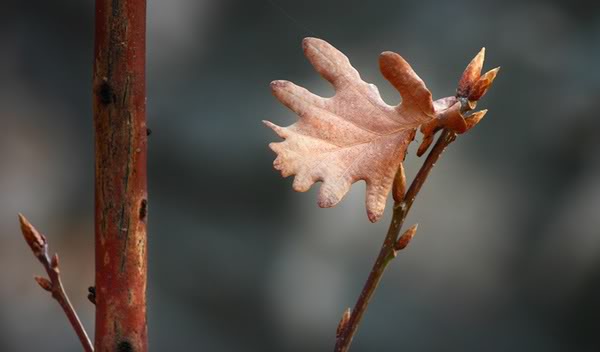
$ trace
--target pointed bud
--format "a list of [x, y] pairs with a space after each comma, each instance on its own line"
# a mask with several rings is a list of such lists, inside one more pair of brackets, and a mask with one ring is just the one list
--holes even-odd
[[408, 229], [404, 233], [399, 239], [396, 244], [394, 248], [397, 251], [401, 250], [407, 247], [409, 243], [415, 235], [419, 224], [415, 224]]
[[434, 139], [434, 135], [432, 134], [427, 134], [429, 135], [424, 135], [423, 139], [417, 150], [417, 156], [420, 157], [426, 152], [432, 143]]
[[46, 278], [37, 276], [34, 277], [35, 280], [41, 288], [49, 292], [53, 291], [52, 290], [52, 285], [50, 281]]
[[474, 113], [466, 118], [465, 119], [465, 120], [467, 124], [467, 130], [469, 130], [479, 123], [486, 114], [488, 110], [486, 109]]
[[336, 337], [339, 338], [344, 332], [350, 319], [351, 315], [351, 309], [347, 308], [344, 312], [342, 317], [338, 325], [336, 332]]
[[26, 241], [37, 258], [45, 254], [47, 243], [46, 238], [36, 230], [30, 222], [21, 214], [18, 214], [22, 233]]
[[392, 192], [394, 201], [399, 202], [403, 200], [405, 194], [406, 188], [406, 178], [404, 168], [402, 162], [399, 167], [394, 180]]
[[487, 72], [482, 76], [478, 80], [472, 88], [468, 98], [471, 101], [475, 101], [479, 100], [484, 96], [491, 85], [500, 69], [500, 67], [491, 70]]
[[456, 95], [459, 97], [464, 97], [468, 96], [471, 89], [480, 77], [485, 57], [485, 48], [482, 48], [480, 51], [473, 59], [466, 68], [462, 75], [458, 86]]

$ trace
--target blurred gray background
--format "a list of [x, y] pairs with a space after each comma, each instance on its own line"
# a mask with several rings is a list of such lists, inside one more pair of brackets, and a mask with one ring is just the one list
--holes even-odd
[[[357, 184], [337, 208], [317, 209], [315, 187], [305, 195], [292, 192], [290, 179], [282, 179], [272, 167], [274, 156], [266, 144], [278, 138], [259, 122], [264, 118], [286, 126], [296, 118], [272, 97], [268, 85], [272, 79], [288, 79], [326, 96], [334, 93], [304, 59], [299, 42], [307, 35], [324, 38], [348, 55], [365, 80], [377, 84], [389, 104], [400, 99], [377, 70], [378, 53], [388, 49], [403, 54], [437, 97], [452, 95], [464, 67], [483, 45], [487, 48], [486, 68], [503, 66], [497, 81], [479, 106], [491, 110], [478, 127], [455, 142], [434, 169], [406, 224], [420, 223], [418, 236], [388, 270], [359, 330], [352, 351], [598, 351], [600, 318], [600, 148], [597, 135], [600, 128], [600, 14], [597, 2], [547, 1], [432, 1], [150, 0], [148, 6], [148, 123], [153, 131], [149, 143], [149, 332], [152, 351], [331, 351], [336, 327], [343, 310], [354, 303], [386, 231], [391, 211], [377, 225], [368, 222], [364, 207], [364, 183]], [[43, 273], [19, 234], [16, 213], [22, 212], [49, 237], [52, 251], [60, 252], [65, 285], [88, 330], [93, 332], [93, 307], [85, 297], [93, 281], [93, 137], [91, 110], [93, 0], [33, 1], [3, 0], [0, 15], [0, 351], [79, 351], [79, 343], [57, 304], [35, 284], [31, 276]], [[411, 177], [422, 161], [415, 156], [416, 144], [411, 147], [406, 166]]]

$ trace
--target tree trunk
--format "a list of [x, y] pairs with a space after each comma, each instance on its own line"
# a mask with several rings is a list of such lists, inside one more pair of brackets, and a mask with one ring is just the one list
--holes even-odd
[[145, 38], [146, 0], [96, 0], [95, 39], [95, 56], [93, 80], [93, 96], [95, 139], [95, 211], [96, 315], [95, 349], [100, 352], [128, 351], [143, 352], [147, 350], [146, 292], [147, 274], [147, 239], [146, 232], [147, 210], [147, 182], [146, 178], [147, 140], [145, 108]]

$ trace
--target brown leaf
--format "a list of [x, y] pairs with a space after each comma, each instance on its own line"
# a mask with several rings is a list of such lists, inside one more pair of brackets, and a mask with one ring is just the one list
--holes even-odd
[[416, 130], [420, 125], [424, 138], [418, 152], [419, 156], [425, 152], [433, 140], [435, 132], [445, 127], [457, 133], [463, 133], [476, 124], [484, 114], [474, 114], [476, 118], [469, 122], [462, 114], [462, 104], [466, 103], [473, 107], [467, 98], [471, 92], [483, 95], [493, 80], [492, 73], [480, 76], [484, 58], [484, 49], [475, 57], [464, 72], [459, 84], [458, 97], [448, 97], [433, 101], [431, 93], [420, 78], [400, 55], [392, 52], [385, 52], [380, 55], [379, 63], [382, 74], [398, 91], [402, 98], [402, 103], [396, 106], [390, 106], [383, 101], [376, 86], [363, 81], [346, 56], [325, 41], [314, 38], [306, 38], [303, 42], [304, 53], [314, 67], [335, 88], [335, 95], [330, 98], [320, 97], [299, 86], [287, 81], [275, 81], [270, 84], [276, 98], [299, 116], [299, 121], [287, 127], [280, 127], [268, 121], [262, 121], [285, 140], [278, 143], [271, 143], [270, 147], [277, 155], [273, 165], [285, 177], [295, 175], [292, 189], [305, 193], [315, 182], [323, 182], [318, 197], [319, 207], [333, 207], [342, 199], [355, 181], [366, 180], [366, 206], [369, 219], [375, 223], [383, 214], [387, 197], [392, 188], [397, 174], [394, 199], [399, 200], [405, 185], [399, 170], [409, 144], [414, 138]]
[[408, 145], [414, 138], [416, 128], [423, 123], [432, 120], [435, 115], [431, 94], [423, 82], [400, 55], [385, 51], [380, 57], [380, 68], [383, 74], [401, 94], [403, 101], [399, 106], [388, 106], [380, 96], [376, 86], [363, 81], [358, 73], [351, 65], [347, 57], [325, 41], [314, 38], [306, 38], [303, 42], [305, 54], [318, 72], [335, 87], [336, 93], [332, 98], [322, 98], [288, 81], [274, 81], [271, 85], [273, 93], [282, 103], [299, 115], [299, 121], [288, 127], [280, 127], [268, 121], [264, 122], [286, 141], [278, 143], [270, 143], [270, 147], [278, 154], [273, 166], [285, 176], [296, 175], [293, 185], [295, 191], [306, 192], [315, 182], [322, 181], [318, 202], [320, 207], [331, 207], [337, 204], [348, 191], [352, 183], [364, 179], [367, 184], [366, 206], [369, 219], [374, 222], [382, 216], [387, 198], [392, 186], [396, 172], [404, 157]]

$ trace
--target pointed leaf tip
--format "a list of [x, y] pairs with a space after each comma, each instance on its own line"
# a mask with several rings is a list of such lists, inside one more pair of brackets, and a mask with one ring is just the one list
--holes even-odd
[[383, 209], [381, 210], [376, 210], [378, 209], [372, 210], [368, 208], [367, 210], [367, 214], [368, 218], [371, 223], [374, 223], [380, 220], [383, 214]]
[[302, 47], [305, 49], [310, 45], [314, 43], [316, 43], [322, 41], [321, 39], [313, 37], [304, 37], [302, 41]]
[[378, 221], [378, 219], [377, 215], [369, 211], [367, 211], [367, 215], [370, 222], [373, 223], [374, 223]]
[[267, 127], [271, 129], [273, 129], [273, 126], [275, 126], [273, 123], [267, 120], [262, 120], [261, 122]]
[[[287, 135], [284, 128], [266, 120], [262, 120], [263, 124], [274, 131], [279, 137], [283, 138], [287, 138]], [[272, 143], [269, 145], [272, 149], [273, 147], [272, 145], [278, 144], [276, 143]]]
[[379, 60], [380, 66], [383, 66], [391, 64], [401, 60], [404, 62], [406, 61], [398, 54], [394, 52], [390, 51], [385, 51], [380, 54]]
[[272, 90], [274, 90], [280, 87], [284, 86], [286, 81], [284, 80], [274, 80], [270, 82], [270, 86]]

